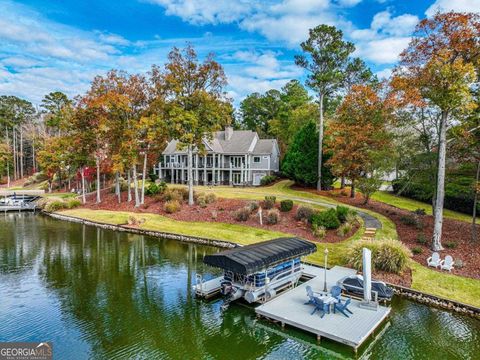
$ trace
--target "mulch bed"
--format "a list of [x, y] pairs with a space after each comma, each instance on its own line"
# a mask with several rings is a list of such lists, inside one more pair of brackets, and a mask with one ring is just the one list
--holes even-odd
[[[319, 192], [315, 190], [302, 188], [303, 191], [307, 191], [325, 196], [329, 196], [343, 203], [377, 212], [389, 218], [395, 223], [400, 240], [411, 249], [416, 248], [421, 248], [423, 253], [413, 255], [413, 259], [422, 265], [426, 266], [426, 260], [432, 253], [430, 246], [433, 233], [433, 216], [429, 215], [421, 216], [421, 221], [424, 226], [420, 229], [413, 225], [407, 225], [401, 221], [401, 217], [411, 216], [412, 212], [394, 207], [390, 205], [372, 200], [367, 205], [363, 204], [364, 200], [360, 193], [354, 198], [340, 194], [340, 190], [326, 191]], [[480, 279], [480, 243], [477, 245], [471, 243], [471, 224], [461, 221], [445, 218], [443, 222], [442, 243], [445, 249], [439, 253], [443, 259], [446, 255], [450, 255], [456, 260], [460, 260], [464, 263], [462, 268], [455, 268], [451, 273], [471, 278]], [[418, 235], [423, 232], [428, 242], [423, 245], [417, 242]], [[456, 243], [456, 248], [447, 248], [445, 245], [449, 243]], [[478, 232], [480, 235], [480, 226], [478, 226]]]
[[[87, 204], [81, 207], [92, 209], [98, 209], [120, 211], [127, 211], [139, 213], [150, 213], [157, 214], [181, 221], [193, 221], [216, 222], [244, 225], [269, 230], [283, 232], [291, 234], [317, 242], [328, 242], [332, 243], [341, 241], [353, 235], [358, 230], [359, 225], [356, 226], [344, 237], [339, 236], [335, 230], [329, 230], [324, 239], [319, 240], [313, 236], [309, 225], [301, 221], [297, 221], [294, 217], [298, 206], [296, 204], [290, 212], [280, 212], [280, 222], [274, 225], [268, 225], [264, 222], [267, 210], [263, 210], [264, 223], [263, 227], [260, 223], [255, 211], [246, 222], [235, 220], [233, 215], [234, 211], [247, 205], [250, 201], [235, 199], [218, 198], [214, 203], [209, 204], [204, 209], [196, 205], [190, 206], [183, 204], [180, 211], [172, 214], [168, 214], [163, 210], [164, 202], [155, 200], [153, 197], [145, 196], [145, 204], [136, 209], [133, 202], [127, 202], [127, 193], [122, 191], [122, 202], [119, 204], [115, 195], [109, 191], [102, 191], [102, 203], [96, 204], [96, 194], [89, 194], [87, 197]], [[279, 208], [278, 201], [276, 207]]]

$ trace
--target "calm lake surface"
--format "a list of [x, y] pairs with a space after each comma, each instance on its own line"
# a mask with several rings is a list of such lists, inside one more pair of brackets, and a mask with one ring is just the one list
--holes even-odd
[[[355, 356], [350, 349], [324, 340], [319, 346], [312, 335], [289, 329], [282, 332], [280, 327], [255, 318], [253, 309], [244, 305], [233, 305], [225, 312], [220, 311], [221, 299], [208, 302], [196, 300], [191, 289], [197, 272], [213, 276], [212, 270], [203, 266], [202, 258], [205, 254], [218, 251], [214, 248], [111, 231], [55, 220], [41, 215], [25, 214], [0, 215], [0, 341], [53, 341], [55, 359], [128, 359], [347, 359]], [[366, 359], [480, 359], [480, 321], [396, 298], [393, 304], [392, 314], [381, 338], [363, 347], [360, 357]]]

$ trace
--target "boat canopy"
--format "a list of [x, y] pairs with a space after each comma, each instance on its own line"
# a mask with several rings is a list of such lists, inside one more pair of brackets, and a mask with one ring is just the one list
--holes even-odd
[[236, 248], [205, 256], [203, 260], [205, 264], [243, 275], [248, 275], [268, 269], [269, 267], [278, 263], [310, 254], [316, 252], [317, 248], [315, 244], [311, 242], [297, 238], [292, 237], [290, 238], [279, 238], [259, 243]]

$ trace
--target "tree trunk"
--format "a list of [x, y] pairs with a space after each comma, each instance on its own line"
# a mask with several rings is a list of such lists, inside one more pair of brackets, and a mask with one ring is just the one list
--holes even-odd
[[33, 173], [36, 173], [36, 164], [35, 147], [35, 143], [33, 139], [32, 141], [32, 161]]
[[84, 167], [82, 167], [81, 170], [81, 176], [82, 194], [82, 201], [84, 205], [86, 202], [85, 185], [85, 180]]
[[444, 192], [445, 180], [446, 150], [446, 132], [448, 113], [444, 111], [441, 115], [440, 130], [439, 137], [438, 158], [437, 181], [435, 201], [434, 226], [434, 229], [432, 241], [432, 249], [435, 251], [443, 250], [441, 243], [443, 219]]
[[118, 203], [121, 203], [121, 190], [120, 185], [119, 172], [117, 171], [115, 175], [116, 179], [115, 188], [115, 192], [117, 196]]
[[472, 242], [476, 243], [477, 241], [476, 220], [476, 211], [478, 199], [478, 190], [480, 175], [480, 160], [477, 164], [477, 169], [476, 174], [474, 191], [475, 191], [474, 195], [474, 199], [472, 217]]
[[344, 189], [345, 187], [345, 176], [342, 176], [341, 179], [340, 189]]
[[17, 180], [17, 162], [16, 143], [16, 134], [15, 127], [13, 127], [12, 134], [13, 153], [13, 160], [14, 180]]
[[188, 184], [189, 197], [188, 198], [188, 205], [190, 206], [194, 205], [193, 188], [192, 164], [192, 147], [190, 144], [188, 147], [188, 164], [187, 168]]
[[132, 167], [133, 173], [134, 190], [135, 202], [135, 207], [139, 207], [140, 203], [139, 195], [138, 190], [138, 183], [137, 178], [136, 165], [133, 165], [133, 169]]
[[97, 177], [96, 181], [97, 185], [96, 194], [96, 204], [101, 203], [100, 184], [100, 160], [98, 156], [96, 158], [96, 163]]
[[19, 151], [20, 159], [20, 178], [22, 178], [23, 180], [24, 174], [24, 163], [23, 144], [23, 129], [21, 125], [20, 127], [20, 147]]
[[319, 134], [318, 155], [318, 171], [317, 190], [322, 190], [321, 180], [322, 176], [322, 160], [323, 150], [322, 152], [323, 144], [323, 129], [324, 125], [323, 110], [323, 106], [324, 94], [320, 92], [319, 97], [319, 108], [320, 112], [319, 127]]
[[351, 192], [350, 196], [351, 198], [355, 198], [355, 181], [353, 178], [351, 181]]
[[144, 204], [145, 194], [145, 185], [146, 179], [147, 161], [147, 157], [148, 151], [146, 150], [145, 149], [143, 167], [142, 176], [142, 180], [141, 199], [141, 204]]
[[[9, 189], [10, 185], [10, 174], [9, 161], [7, 156], [7, 186]], [[8, 128], [9, 127], [5, 126], [6, 140], [7, 148], [9, 148], [9, 141]]]
[[127, 201], [130, 202], [132, 201], [131, 184], [131, 176], [130, 169], [128, 169], [127, 172], [127, 192], [128, 196]]

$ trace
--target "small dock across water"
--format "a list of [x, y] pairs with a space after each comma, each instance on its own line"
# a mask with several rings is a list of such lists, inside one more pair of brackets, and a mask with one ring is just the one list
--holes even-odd
[[[306, 295], [306, 285], [311, 286], [314, 291], [322, 291], [324, 284], [324, 269], [304, 264], [304, 274], [312, 278], [299, 286], [283, 293], [266, 303], [257, 307], [255, 311], [260, 316], [280, 322], [282, 326], [287, 325], [315, 334], [318, 339], [325, 338], [348, 345], [356, 351], [375, 330], [380, 326], [390, 313], [390, 307], [378, 306], [378, 310], [372, 310], [359, 307], [360, 301], [352, 299], [349, 308], [353, 313], [349, 318], [340, 313], [330, 313], [321, 318], [318, 312], [311, 316], [313, 306], [304, 304], [308, 299]], [[327, 271], [327, 288], [329, 289], [343, 277], [356, 274], [355, 270], [343, 267], [335, 266]]]

